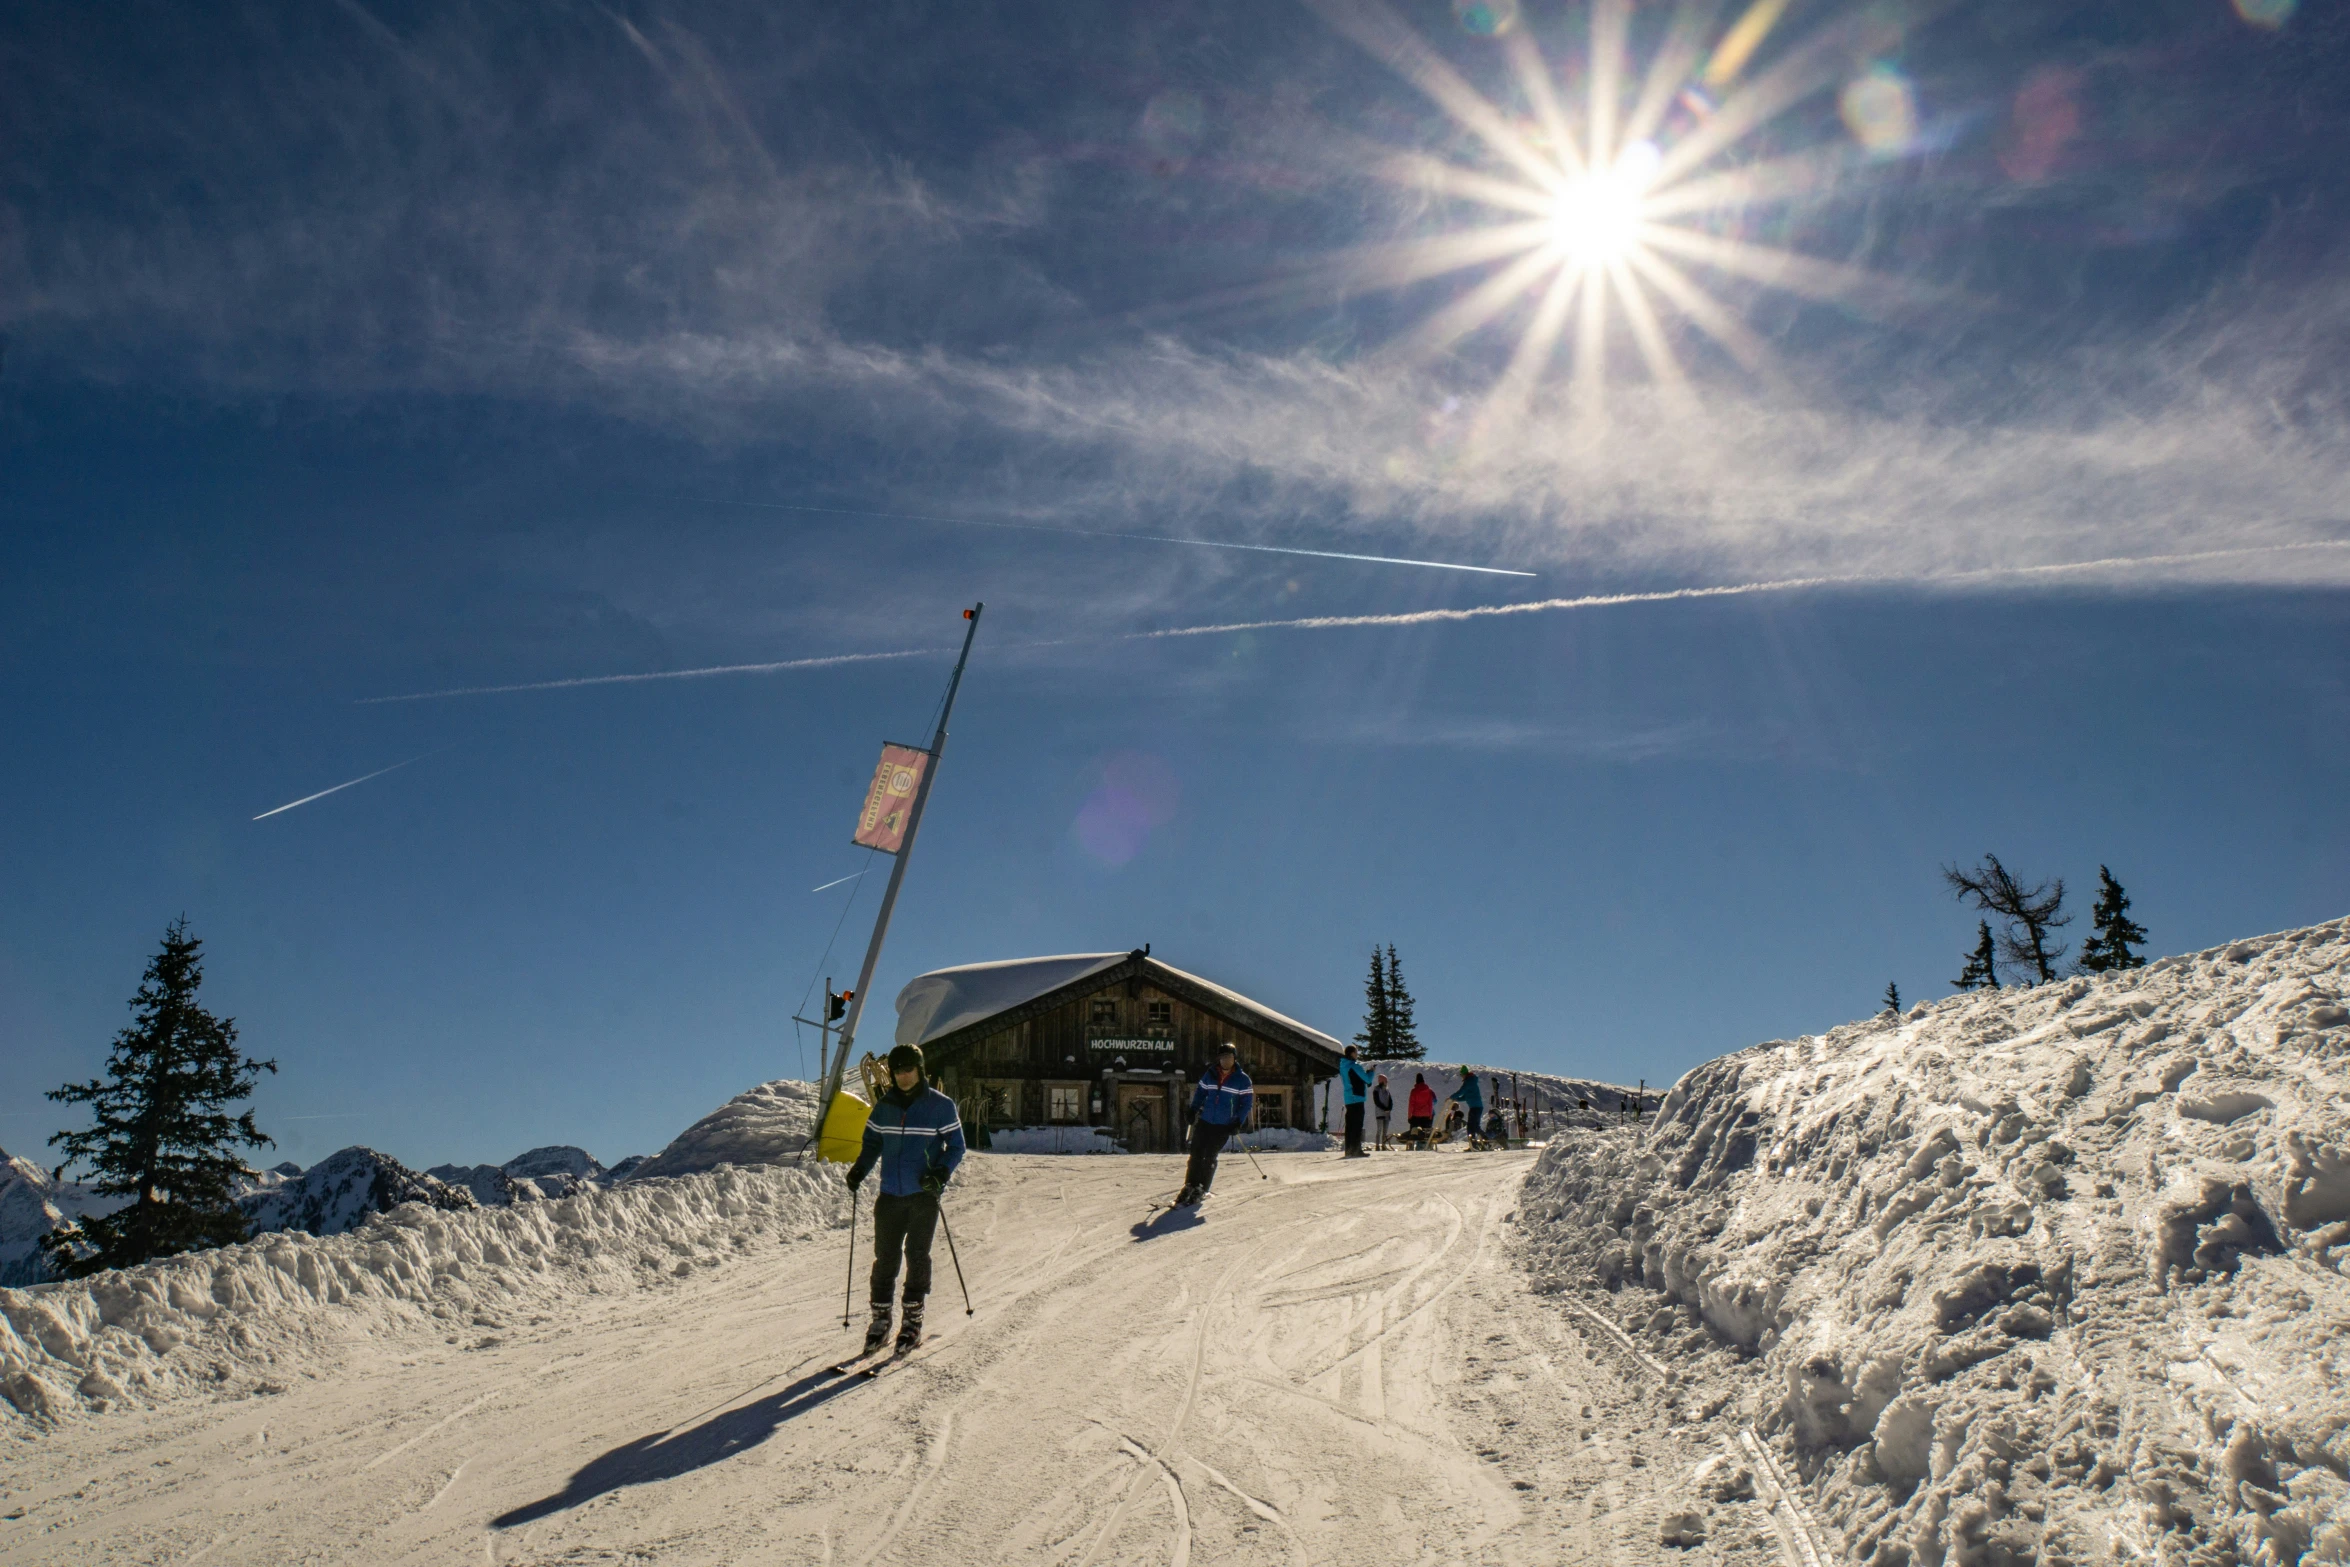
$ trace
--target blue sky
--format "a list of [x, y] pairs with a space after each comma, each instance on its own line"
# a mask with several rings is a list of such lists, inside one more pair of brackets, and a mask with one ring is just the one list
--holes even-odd
[[[262, 1089], [262, 1123], [298, 1161], [362, 1141], [420, 1165], [577, 1141], [606, 1159], [649, 1150], [733, 1091], [811, 1060], [787, 1021], [817, 977], [852, 973], [881, 878], [811, 894], [864, 863], [845, 841], [878, 742], [920, 739], [951, 657], [394, 702], [421, 692], [952, 646], [971, 600], [989, 610], [877, 995], [944, 963], [1139, 944], [1341, 1035], [1355, 1028], [1368, 945], [1398, 945], [1435, 1054], [1661, 1083], [1712, 1054], [1863, 1014], [1890, 978], [1911, 998], [1947, 993], [1973, 929], [1936, 867], [1985, 852], [2083, 888], [2111, 864], [2163, 952], [2344, 914], [2350, 726], [2342, 183], [2350, 25], [2335, 8], [2191, 3], [1852, 11], [1798, 0], [1731, 63], [1739, 8], [1626, 10], [1627, 108], [1662, 55], [1652, 202], [1720, 175], [1643, 261], [1705, 292], [1694, 312], [1656, 280], [1549, 293], [1598, 251], [1582, 182], [1537, 191], [1536, 247], [1437, 272], [1422, 258], [1528, 213], [1502, 186], [1568, 160], [1540, 95], [1586, 125], [1594, 10], [1524, 3], [1498, 38], [1446, 7], [1172, 5], [1081, 24], [1054, 7], [393, 7], [19, 8], [0, 22], [0, 560], [0, 1146], [31, 1153], [58, 1122], [40, 1092], [94, 1071], [163, 924], [184, 912], [210, 946], [208, 996], [282, 1072]], [[1428, 623], [1138, 636], [1162, 630], [1816, 579], [1825, 585]], [[1149, 534], [1511, 567], [1510, 578], [1036, 531]], [[255, 813], [412, 757], [400, 770], [263, 821]]]

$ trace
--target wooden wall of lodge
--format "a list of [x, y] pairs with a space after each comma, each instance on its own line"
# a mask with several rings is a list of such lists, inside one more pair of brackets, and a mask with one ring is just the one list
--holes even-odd
[[[1236, 1045], [1242, 1065], [1258, 1088], [1287, 1088], [1290, 1125], [1307, 1116], [1307, 1101], [1317, 1077], [1312, 1062], [1283, 1045], [1227, 1021], [1144, 982], [1131, 997], [1123, 980], [957, 1049], [936, 1067], [941, 1086], [960, 1102], [970, 1102], [982, 1081], [1021, 1081], [1021, 1097], [996, 1124], [1047, 1125], [1048, 1085], [1085, 1085], [1088, 1109], [1079, 1122], [1107, 1125], [1116, 1117], [1115, 1104], [1105, 1103], [1099, 1116], [1091, 1113], [1091, 1093], [1102, 1085], [1102, 1071], [1124, 1053], [1128, 1064], [1127, 1082], [1136, 1071], [1174, 1068], [1185, 1084], [1172, 1107], [1178, 1119], [1190, 1089], [1225, 1040]], [[1090, 1049], [1094, 1038], [1135, 1039], [1151, 1035], [1151, 1002], [1168, 1002], [1171, 1014], [1165, 1026], [1176, 1045], [1171, 1055]], [[1114, 1020], [1096, 1024], [1092, 1019], [1096, 999], [1115, 1002]]]

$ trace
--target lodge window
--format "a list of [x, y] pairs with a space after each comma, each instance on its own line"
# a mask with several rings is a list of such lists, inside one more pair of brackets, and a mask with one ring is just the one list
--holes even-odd
[[1286, 1089], [1257, 1089], [1255, 1095], [1255, 1123], [1261, 1127], [1285, 1128], [1289, 1125], [1288, 1112], [1288, 1097]]
[[1147, 1003], [1146, 1021], [1150, 1026], [1162, 1028], [1172, 1027], [1172, 1003], [1164, 1000], [1152, 1000]]
[[1086, 1120], [1086, 1086], [1071, 1084], [1054, 1084], [1049, 1086], [1049, 1120], [1055, 1124], [1074, 1124]]
[[987, 1124], [992, 1127], [1007, 1128], [1016, 1124], [1022, 1085], [1019, 1081], [982, 1081], [977, 1087], [978, 1107]]
[[1114, 998], [1104, 997], [1095, 997], [1090, 1004], [1090, 1024], [1113, 1026], [1117, 1023], [1117, 1004]]

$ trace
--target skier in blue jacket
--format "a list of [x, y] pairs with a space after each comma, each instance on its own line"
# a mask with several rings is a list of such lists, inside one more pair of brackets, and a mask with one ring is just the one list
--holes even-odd
[[1177, 1200], [1179, 1205], [1196, 1203], [1209, 1194], [1221, 1149], [1229, 1138], [1245, 1129], [1253, 1107], [1253, 1082], [1238, 1064], [1236, 1046], [1227, 1040], [1217, 1050], [1215, 1060], [1198, 1081], [1189, 1105], [1192, 1127], [1186, 1183]]
[[931, 1282], [931, 1244], [938, 1221], [940, 1196], [967, 1149], [954, 1100], [925, 1082], [923, 1054], [917, 1045], [899, 1044], [887, 1058], [893, 1083], [880, 1097], [866, 1123], [859, 1156], [845, 1177], [852, 1194], [878, 1162], [882, 1181], [874, 1212], [875, 1256], [869, 1283], [871, 1315], [863, 1351], [875, 1353], [888, 1341], [892, 1324], [892, 1302], [902, 1257], [905, 1269], [902, 1313], [895, 1348], [902, 1354], [922, 1342], [924, 1303]]
[[1369, 1157], [1363, 1146], [1363, 1138], [1367, 1096], [1372, 1085], [1372, 1072], [1360, 1062], [1358, 1046], [1348, 1045], [1345, 1049], [1340, 1072], [1344, 1101], [1344, 1157]]

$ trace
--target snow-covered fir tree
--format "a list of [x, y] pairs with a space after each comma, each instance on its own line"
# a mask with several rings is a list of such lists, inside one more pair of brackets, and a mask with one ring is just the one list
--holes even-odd
[[75, 1278], [175, 1254], [234, 1243], [246, 1237], [247, 1219], [232, 1199], [233, 1182], [252, 1173], [233, 1148], [273, 1144], [256, 1126], [251, 1108], [231, 1116], [228, 1106], [250, 1097], [260, 1071], [276, 1072], [275, 1062], [248, 1059], [238, 1051], [235, 1021], [215, 1017], [198, 1003], [202, 942], [190, 934], [184, 917], [171, 924], [133, 999], [134, 1024], [117, 1035], [104, 1078], [52, 1090], [49, 1100], [91, 1106], [92, 1128], [50, 1138], [66, 1152], [58, 1174], [77, 1161], [87, 1162], [97, 1178], [88, 1184], [100, 1195], [131, 1199], [125, 1207], [54, 1230], [42, 1242], [54, 1272]]

